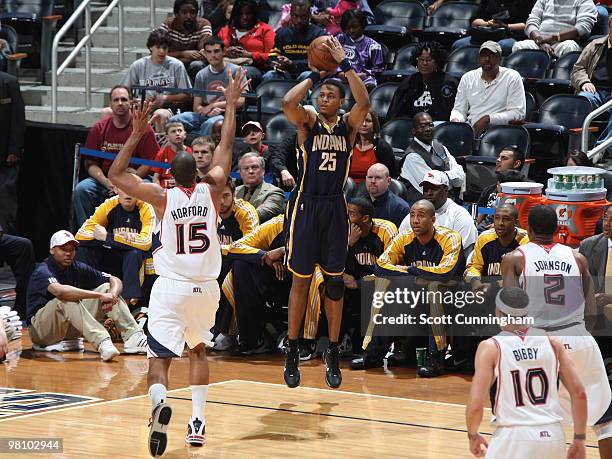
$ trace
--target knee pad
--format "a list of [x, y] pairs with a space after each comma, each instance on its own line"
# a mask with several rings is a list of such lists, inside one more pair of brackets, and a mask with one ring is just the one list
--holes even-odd
[[335, 301], [342, 299], [344, 294], [345, 287], [344, 282], [342, 276], [331, 276], [326, 278], [325, 286], [326, 292], [326, 296], [332, 300]]

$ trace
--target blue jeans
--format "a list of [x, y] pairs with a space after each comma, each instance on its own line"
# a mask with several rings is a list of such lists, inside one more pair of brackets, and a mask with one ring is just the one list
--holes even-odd
[[[594, 110], [599, 107], [608, 101], [612, 95], [612, 91], [606, 90], [598, 90], [595, 94], [585, 91], [581, 91], [579, 95], [587, 98], [590, 102]], [[607, 125], [599, 137], [597, 142], [598, 144], [606, 140], [612, 133], [612, 110], [609, 110], [610, 117]], [[608, 152], [612, 151], [612, 148], [608, 148]]]
[[77, 184], [73, 193], [74, 229], [75, 233], [82, 225], [94, 212], [96, 207], [98, 206], [108, 198], [108, 189], [91, 177], [88, 177]]
[[201, 136], [210, 136], [214, 125], [218, 120], [223, 120], [223, 115], [207, 116], [202, 115], [192, 112], [184, 112], [170, 118], [168, 122], [181, 122], [185, 128], [187, 132], [191, 133], [194, 132]]
[[597, 35], [606, 35], [608, 32], [608, 25], [609, 13], [606, 7], [602, 5], [596, 5], [597, 15], [597, 20], [595, 25], [592, 30], [591, 34], [592, 36]]
[[[472, 45], [477, 46], [481, 45], [481, 43], [478, 43], [470, 36], [456, 40], [451, 47], [451, 51], [463, 47]], [[499, 40], [498, 43], [501, 46], [503, 55], [506, 56], [512, 53], [512, 48], [516, 40], [513, 38], [504, 38], [506, 39]]]
[[[293, 80], [294, 78], [288, 73], [274, 70], [270, 70], [264, 74], [262, 78], [262, 82], [271, 80], [275, 79], [282, 80]], [[307, 78], [311, 71], [308, 70], [301, 73], [296, 79], [296, 80], [300, 82]]]

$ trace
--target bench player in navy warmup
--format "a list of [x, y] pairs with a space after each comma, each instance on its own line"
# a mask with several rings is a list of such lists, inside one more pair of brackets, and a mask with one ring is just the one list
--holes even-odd
[[342, 47], [336, 38], [330, 37], [325, 44], [348, 81], [355, 103], [351, 111], [343, 116], [338, 115], [344, 96], [344, 88], [333, 80], [326, 80], [322, 86], [317, 101], [319, 113], [305, 109], [300, 103], [315, 84], [328, 74], [312, 66], [309, 77], [290, 90], [283, 99], [283, 110], [289, 121], [297, 127], [298, 137], [298, 162], [299, 170], [297, 183], [291, 194], [286, 213], [288, 231], [286, 256], [288, 268], [293, 274], [292, 285], [289, 301], [289, 323], [287, 351], [284, 372], [285, 383], [290, 387], [296, 387], [300, 384], [298, 337], [305, 311], [309, 286], [316, 264], [320, 266], [326, 278], [324, 304], [327, 317], [330, 344], [324, 355], [326, 370], [325, 378], [328, 385], [334, 389], [341, 385], [338, 344], [339, 332], [342, 314], [344, 288], [343, 275], [345, 266], [349, 229], [347, 207], [343, 192], [350, 165], [350, 158], [356, 135], [370, 108], [368, 93], [361, 79], [351, 67]]

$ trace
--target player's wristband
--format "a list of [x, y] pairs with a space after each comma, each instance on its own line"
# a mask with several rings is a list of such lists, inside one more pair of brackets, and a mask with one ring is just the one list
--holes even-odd
[[340, 62], [340, 63], [339, 67], [341, 71], [345, 73], [352, 69], [352, 67], [350, 61], [346, 58]]
[[321, 79], [321, 76], [319, 72], [315, 72], [313, 71], [308, 75], [307, 79], [310, 79], [312, 82], [314, 87]]
[[586, 440], [586, 434], [574, 434], [574, 440]]

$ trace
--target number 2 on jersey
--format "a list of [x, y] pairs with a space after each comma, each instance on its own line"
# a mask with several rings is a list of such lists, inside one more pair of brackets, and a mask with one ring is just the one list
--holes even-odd
[[565, 305], [565, 294], [563, 293], [565, 285], [564, 279], [562, 274], [544, 274], [544, 294], [546, 303], [561, 306]]
[[318, 170], [327, 171], [336, 171], [336, 152], [322, 152], [321, 156], [322, 160]]
[[[207, 224], [205, 223], [191, 223], [189, 226], [189, 254], [196, 254], [205, 252], [210, 247], [210, 240], [206, 234], [202, 234], [207, 230]], [[176, 254], [185, 254], [185, 237], [184, 224], [176, 224], [176, 235], [177, 249]], [[196, 242], [195, 244], [191, 244], [191, 242]]]

